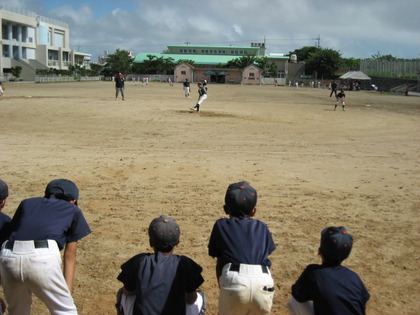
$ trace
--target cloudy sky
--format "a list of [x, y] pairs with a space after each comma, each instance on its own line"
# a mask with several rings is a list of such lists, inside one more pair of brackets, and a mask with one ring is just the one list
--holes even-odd
[[316, 44], [319, 35], [321, 47], [338, 50], [344, 58], [369, 58], [378, 52], [382, 55], [390, 54], [399, 58], [420, 58], [420, 0], [353, 0], [349, 1], [329, 0], [211, 0], [204, 1], [190, 0], [23, 0], [0, 0], [0, 2], [34, 11], [38, 14], [69, 23], [71, 46], [83, 52], [92, 54], [92, 62], [105, 51], [112, 53], [118, 48], [132, 51], [135, 54], [141, 52], [161, 52], [169, 45], [184, 44], [188, 42], [192, 45], [249, 46], [251, 42], [266, 42], [267, 53], [282, 53], [287, 54], [295, 49]]

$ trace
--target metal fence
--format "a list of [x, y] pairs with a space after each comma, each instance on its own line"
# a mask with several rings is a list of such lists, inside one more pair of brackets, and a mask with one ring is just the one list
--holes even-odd
[[99, 76], [89, 77], [81, 77], [57, 76], [36, 76], [35, 79], [35, 83], [43, 83], [62, 82], [70, 82], [89, 81], [100, 81], [100, 77]]
[[420, 72], [420, 59], [411, 60], [389, 61], [384, 61], [369, 59], [364, 59], [360, 61], [360, 70], [368, 75], [372, 76], [376, 76], [398, 78], [416, 78]]

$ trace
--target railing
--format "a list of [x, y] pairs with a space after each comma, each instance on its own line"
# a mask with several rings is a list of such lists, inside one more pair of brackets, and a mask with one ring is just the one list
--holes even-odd
[[84, 76], [86, 77], [74, 76], [36, 76], [35, 79], [35, 83], [43, 83], [64, 82], [69, 82], [90, 81], [100, 81], [100, 77], [98, 76], [90, 77]]
[[60, 26], [64, 28], [68, 28], [68, 24], [54, 19], [42, 16], [39, 16], [36, 12], [21, 8], [17, 8], [4, 3], [0, 5], [0, 9], [1, 9], [22, 15], [23, 15], [34, 18], [39, 18], [40, 21], [58, 26]]

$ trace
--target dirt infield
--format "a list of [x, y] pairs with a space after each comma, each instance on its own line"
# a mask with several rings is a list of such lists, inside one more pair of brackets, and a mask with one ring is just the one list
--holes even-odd
[[[113, 83], [107, 82], [32, 84], [24, 83], [6, 84], [5, 97], [0, 102], [0, 144], [1, 178], [9, 184], [10, 196], [4, 212], [12, 216], [21, 199], [43, 195], [46, 184], [53, 178], [69, 178], [76, 182], [81, 191], [79, 203], [94, 233], [79, 242], [78, 259], [73, 296], [81, 314], [114, 314], [115, 294], [120, 285], [116, 278], [121, 264], [136, 253], [150, 251], [146, 229], [154, 217], [164, 214], [174, 217], [181, 226], [181, 242], [175, 253], [187, 255], [203, 266], [206, 281], [202, 287], [208, 298], [208, 315], [217, 314], [217, 283], [215, 277], [215, 261], [207, 255], [208, 240], [214, 221], [223, 216], [223, 197], [228, 184], [241, 180], [248, 180], [259, 192], [257, 219], [267, 222], [278, 247], [271, 257], [276, 287], [273, 314], [287, 314], [285, 304], [290, 295], [290, 287], [307, 264], [320, 262], [317, 252], [320, 231], [328, 225], [344, 225], [355, 238], [353, 252], [344, 263], [361, 276], [371, 295], [367, 314], [419, 314], [420, 306], [419, 268], [420, 184], [420, 98], [388, 95], [370, 92], [347, 92], [347, 111], [332, 111], [334, 101], [324, 89], [254, 86], [209, 85], [208, 98], [203, 104], [201, 113], [193, 113], [187, 109], [194, 104], [198, 93], [194, 84], [191, 99], [185, 99], [181, 84], [150, 83], [147, 87], [126, 85], [126, 101], [115, 101]], [[45, 307], [36, 300], [33, 314], [47, 314]]]

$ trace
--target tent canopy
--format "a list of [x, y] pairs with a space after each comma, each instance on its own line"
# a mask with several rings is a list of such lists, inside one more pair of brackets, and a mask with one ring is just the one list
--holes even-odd
[[339, 77], [340, 79], [344, 79], [361, 80], [371, 80], [371, 78], [362, 72], [360, 71], [350, 71]]
[[213, 71], [210, 70], [203, 73], [206, 75], [215, 75], [217, 74]]

